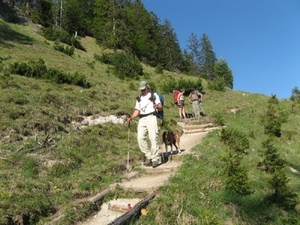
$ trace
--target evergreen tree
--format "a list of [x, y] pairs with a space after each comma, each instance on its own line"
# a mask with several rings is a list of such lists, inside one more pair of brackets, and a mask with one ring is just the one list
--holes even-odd
[[125, 49], [129, 44], [128, 31], [126, 25], [126, 16], [125, 7], [128, 1], [120, 0], [113, 0], [109, 1], [105, 0], [95, 0], [95, 4], [94, 11], [95, 17], [93, 23], [93, 31], [96, 39], [100, 45], [107, 48], [111, 48], [115, 50], [120, 49]]
[[151, 50], [149, 56], [150, 57], [146, 59], [147, 63], [155, 68], [159, 63], [161, 67], [162, 66], [160, 63], [159, 58], [160, 52], [160, 48], [162, 41], [161, 27], [159, 18], [158, 17], [154, 12], [150, 12], [151, 21], [150, 30], [149, 29], [151, 40], [149, 41]]
[[272, 136], [279, 137], [282, 135], [281, 130], [282, 124], [286, 121], [287, 117], [287, 115], [283, 113], [281, 109], [280, 108], [279, 102], [276, 96], [277, 95], [272, 95], [268, 101], [268, 107], [266, 113], [262, 118], [262, 121], [264, 125], [264, 130], [265, 134]]
[[145, 58], [150, 59], [154, 59], [153, 55], [157, 48], [155, 42], [153, 42], [153, 33], [155, 29], [154, 25], [153, 25], [151, 16], [145, 8], [141, 1], [142, 0], [136, 0], [130, 4], [126, 9], [128, 21], [128, 25], [127, 25], [129, 32], [130, 48], [133, 53], [137, 55], [140, 60], [144, 60]]
[[78, 35], [81, 36], [92, 35], [92, 30], [91, 26], [94, 15], [93, 14], [93, 7], [94, 3], [93, 0], [65, 0], [63, 21], [62, 22], [62, 28], [68, 32], [69, 34], [73, 35], [77, 32]]
[[192, 72], [192, 70], [194, 63], [192, 59], [191, 53], [190, 55], [187, 51], [188, 50], [184, 50], [183, 55], [183, 59], [182, 68], [181, 66], [182, 71], [188, 73]]
[[159, 60], [165, 69], [172, 71], [179, 68], [180, 70], [183, 60], [179, 43], [178, 42], [177, 36], [174, 30], [171, 26], [171, 22], [170, 21], [166, 19], [161, 27], [162, 37], [162, 42], [160, 42], [159, 49], [160, 53]]
[[201, 74], [202, 74], [210, 80], [214, 80], [216, 77], [214, 73], [214, 65], [217, 60], [211, 43], [206, 34], [203, 34], [203, 35], [201, 39], [201, 48], [199, 62], [199, 66], [201, 70]]
[[284, 172], [287, 162], [283, 159], [281, 157], [276, 147], [272, 143], [272, 139], [269, 138], [261, 144], [265, 150], [260, 152], [263, 159], [262, 161], [258, 163], [258, 167], [262, 169], [271, 176], [268, 180], [269, 184], [273, 187], [273, 193], [270, 199], [272, 203], [273, 202], [278, 204], [286, 209], [293, 209], [297, 204], [298, 197], [296, 193], [292, 191], [288, 184], [289, 180]]
[[39, 0], [38, 2], [37, 0], [36, 8], [33, 9], [31, 15], [33, 22], [40, 24], [45, 27], [48, 27], [52, 25], [53, 23], [53, 14], [52, 7], [53, 5], [51, 0]]
[[295, 110], [298, 105], [299, 107], [300, 99], [300, 89], [299, 91], [298, 87], [294, 87], [292, 90], [292, 94], [290, 98], [290, 99], [292, 102], [292, 113], [295, 113]]
[[248, 178], [247, 173], [248, 172], [243, 163], [243, 159], [245, 154], [247, 154], [246, 149], [250, 148], [249, 147], [249, 139], [245, 135], [238, 131], [233, 129], [228, 128], [221, 130], [221, 141], [228, 147], [226, 148], [227, 154], [223, 159], [225, 163], [224, 171], [225, 173], [225, 189], [241, 195], [247, 195], [251, 193], [250, 183]]
[[189, 37], [188, 42], [189, 43], [187, 47], [190, 52], [191, 66], [191, 72], [196, 75], [200, 75], [200, 69], [199, 65], [200, 63], [200, 59], [201, 45], [197, 37], [193, 32]]
[[229, 68], [227, 62], [226, 63], [225, 59], [221, 58], [220, 60], [216, 62], [214, 68], [214, 72], [216, 77], [220, 77], [224, 78], [225, 84], [228, 87], [232, 89], [233, 87], [233, 79], [232, 72]]

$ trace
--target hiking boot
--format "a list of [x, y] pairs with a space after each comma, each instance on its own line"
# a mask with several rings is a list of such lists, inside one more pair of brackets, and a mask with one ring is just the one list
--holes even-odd
[[152, 165], [152, 163], [150, 159], [148, 159], [142, 164], [147, 167], [153, 166]]
[[158, 166], [159, 165], [158, 161], [152, 161], [152, 167], [154, 168]]

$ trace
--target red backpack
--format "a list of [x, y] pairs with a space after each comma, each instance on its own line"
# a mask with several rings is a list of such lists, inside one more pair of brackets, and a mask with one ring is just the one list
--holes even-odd
[[178, 96], [180, 92], [179, 90], [173, 90], [173, 92], [174, 104], [178, 105]]

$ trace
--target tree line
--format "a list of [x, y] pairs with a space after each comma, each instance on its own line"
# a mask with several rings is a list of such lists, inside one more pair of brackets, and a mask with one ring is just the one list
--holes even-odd
[[188, 73], [186, 74], [196, 75], [209, 80], [211, 89], [223, 90], [226, 87], [233, 89], [233, 75], [224, 58], [217, 60], [211, 42], [205, 33], [200, 39], [193, 33], [190, 35], [187, 48], [182, 51], [175, 31], [172, 27], [171, 22], [167, 19], [162, 22], [154, 12], [148, 12], [142, 2], [142, 0], [9, 0], [0, 0], [7, 3], [12, 7], [18, 7], [35, 23], [42, 24], [44, 32], [48, 38], [57, 39], [67, 35], [63, 35], [56, 30], [62, 30], [67, 33], [70, 45], [74, 45], [76, 37], [80, 37], [89, 36], [94, 37], [99, 45], [104, 48], [113, 49], [114, 51], [123, 50], [132, 54], [136, 55], [139, 60], [153, 67], [160, 67], [167, 70]]

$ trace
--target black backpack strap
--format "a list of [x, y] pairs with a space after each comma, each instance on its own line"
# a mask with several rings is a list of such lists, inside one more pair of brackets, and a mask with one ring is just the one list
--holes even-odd
[[156, 96], [155, 98], [154, 92], [151, 91], [151, 97], [148, 99], [151, 101], [155, 104]]
[[136, 99], [139, 103], [141, 100], [141, 95], [140, 95], [136, 97]]

